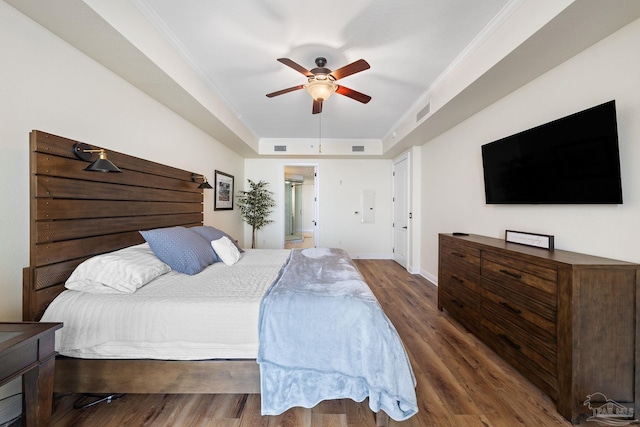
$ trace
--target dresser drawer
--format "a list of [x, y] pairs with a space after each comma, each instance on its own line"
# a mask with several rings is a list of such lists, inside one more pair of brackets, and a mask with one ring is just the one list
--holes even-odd
[[508, 330], [513, 342], [524, 343], [528, 348], [547, 359], [555, 365], [557, 354], [557, 342], [555, 326], [544, 319], [536, 318], [534, 313], [529, 312], [527, 309], [511, 303], [496, 295], [491, 295], [486, 293], [481, 305], [481, 315], [492, 323], [500, 325]]
[[439, 305], [448, 311], [450, 315], [471, 331], [477, 334], [480, 332], [480, 326], [481, 322], [480, 313], [480, 304], [477, 294], [473, 292], [460, 292], [455, 295], [449, 292], [445, 289], [439, 287], [438, 292]]
[[556, 269], [544, 267], [503, 256], [498, 256], [491, 252], [483, 251], [481, 264], [482, 276], [493, 281], [510, 290], [515, 293], [524, 295], [533, 300], [551, 307], [555, 309], [557, 306], [557, 273]]
[[497, 323], [486, 317], [482, 318], [482, 335], [483, 341], [497, 353], [522, 373], [530, 380], [552, 397], [556, 398], [556, 360], [550, 360], [539, 353], [533, 348], [536, 343], [522, 336], [522, 331], [518, 331], [513, 325], [502, 323]]
[[456, 305], [461, 304], [474, 310], [480, 313], [481, 303], [480, 298], [480, 294], [463, 286], [457, 284], [452, 286], [446, 284], [443, 286], [439, 286], [438, 289], [439, 298], [441, 291], [445, 292], [453, 299], [458, 301], [453, 301]]
[[440, 239], [439, 256], [440, 262], [449, 267], [454, 271], [462, 269], [466, 270], [473, 274], [480, 274], [480, 250], [476, 247], [459, 242], [452, 242], [445, 239]]
[[496, 283], [483, 277], [482, 281], [483, 299], [501, 307], [505, 315], [512, 314], [523, 321], [528, 323], [555, 336], [557, 331], [557, 318], [556, 301], [550, 299], [545, 301], [541, 301], [522, 291], [522, 286], [518, 287]]
[[474, 292], [478, 297], [481, 293], [480, 276], [464, 270], [451, 270], [448, 265], [443, 265], [444, 268], [441, 270], [438, 285], [443, 286], [455, 294], [457, 289]]

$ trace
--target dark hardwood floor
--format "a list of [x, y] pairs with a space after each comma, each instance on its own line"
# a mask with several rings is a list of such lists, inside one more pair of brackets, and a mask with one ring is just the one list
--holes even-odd
[[[419, 413], [405, 422], [390, 421], [391, 426], [413, 426], [460, 427], [568, 426], [572, 425], [557, 413], [554, 402], [448, 316], [437, 309], [437, 287], [420, 276], [408, 274], [405, 269], [390, 260], [356, 260], [357, 265], [402, 338], [410, 357], [417, 380], [417, 394], [420, 407]], [[294, 408], [279, 416], [260, 417], [260, 395], [127, 395], [110, 403], [103, 403], [87, 409], [72, 409], [78, 395], [55, 396], [51, 426], [245, 426], [376, 426], [375, 419], [368, 407], [366, 400], [361, 403], [345, 400], [323, 402], [312, 409]], [[596, 425], [583, 420], [582, 426]]]

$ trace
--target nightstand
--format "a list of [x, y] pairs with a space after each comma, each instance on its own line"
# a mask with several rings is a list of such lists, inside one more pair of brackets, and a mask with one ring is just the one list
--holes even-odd
[[55, 331], [62, 327], [62, 323], [20, 322], [22, 323], [0, 323], [0, 386], [22, 375], [26, 407], [26, 426], [44, 426], [49, 424], [51, 415], [54, 377], [55, 357], [56, 353], [54, 349], [55, 337]]

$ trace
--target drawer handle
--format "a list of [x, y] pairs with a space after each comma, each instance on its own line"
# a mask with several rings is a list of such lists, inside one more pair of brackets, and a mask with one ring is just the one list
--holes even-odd
[[518, 344], [514, 342], [508, 337], [504, 334], [499, 334], [500, 338], [504, 341], [510, 346], [517, 350], [520, 350], [521, 348], [522, 347]]
[[452, 299], [451, 302], [456, 305], [460, 308], [464, 308], [464, 305], [456, 300], [457, 299]]
[[522, 313], [521, 310], [515, 308], [509, 305], [508, 303], [501, 301], [499, 304], [510, 311], [516, 314], [520, 314]]
[[464, 280], [459, 278], [456, 276], [451, 276], [453, 280], [461, 284], [464, 283]]
[[463, 254], [456, 252], [451, 252], [451, 255], [453, 255], [460, 258], [464, 258], [465, 256]]
[[519, 279], [520, 279], [523, 277], [519, 274], [513, 273], [503, 269], [500, 269], [502, 270], [498, 270], [502, 273], [513, 277]]

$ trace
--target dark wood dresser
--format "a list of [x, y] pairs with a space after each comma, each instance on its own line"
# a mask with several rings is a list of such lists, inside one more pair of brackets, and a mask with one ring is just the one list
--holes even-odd
[[635, 374], [638, 351], [636, 308], [640, 294], [640, 265], [560, 250], [552, 251], [510, 243], [498, 239], [475, 235], [463, 236], [439, 234], [438, 305], [490, 347], [557, 402], [557, 410], [573, 423], [578, 422], [581, 414], [593, 415], [583, 404], [588, 395], [597, 392], [637, 412], [639, 395], [636, 390], [640, 385]]

